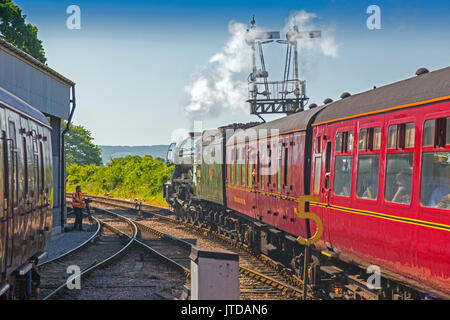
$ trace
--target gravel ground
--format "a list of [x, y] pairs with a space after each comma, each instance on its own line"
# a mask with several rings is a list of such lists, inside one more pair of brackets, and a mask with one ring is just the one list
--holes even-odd
[[[46, 249], [47, 254], [41, 261], [41, 263], [52, 259], [76, 247], [85, 241], [95, 233], [96, 227], [95, 223], [90, 223], [88, 219], [84, 217], [83, 222], [83, 231], [72, 231], [66, 232], [56, 239], [52, 240], [47, 244]], [[68, 218], [67, 221], [69, 226], [72, 227], [74, 222], [74, 218]]]
[[81, 290], [73, 290], [69, 291], [60, 299], [71, 300], [176, 300], [180, 299], [183, 293], [183, 287], [186, 283], [185, 276], [161, 263], [159, 259], [149, 254], [147, 250], [142, 250], [138, 247], [134, 247], [111, 264], [103, 268], [94, 271], [82, 280]]
[[[194, 233], [182, 225], [176, 225], [168, 223], [150, 215], [144, 214], [145, 219], [137, 219], [137, 221], [148, 226], [175, 237], [183, 239], [190, 239], [195, 241], [197, 248], [204, 250], [221, 252], [236, 253], [240, 254], [239, 263], [240, 265], [257, 271], [280, 281], [284, 283], [284, 279], [275, 271], [267, 267], [260, 261], [248, 254], [240, 251], [227, 245], [208, 238], [206, 235], [202, 236]], [[240, 300], [288, 300], [297, 298], [280, 295], [280, 292], [275, 289], [269, 287], [256, 280], [242, 274], [239, 275], [240, 287]], [[112, 211], [132, 219], [136, 219], [136, 212], [132, 210], [109, 209]], [[102, 208], [107, 206], [98, 206]]]

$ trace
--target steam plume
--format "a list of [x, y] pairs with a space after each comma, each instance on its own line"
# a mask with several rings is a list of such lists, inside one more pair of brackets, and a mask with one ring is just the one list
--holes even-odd
[[[251, 48], [245, 41], [248, 36], [246, 24], [232, 21], [229, 25], [230, 38], [222, 50], [210, 58], [207, 65], [194, 75], [190, 84], [185, 87], [185, 91], [189, 94], [190, 100], [185, 109], [190, 117], [214, 117], [220, 115], [222, 111], [236, 113], [248, 113], [248, 105], [246, 101], [248, 97], [247, 77], [251, 67]], [[338, 47], [335, 42], [331, 30], [322, 32], [322, 39], [306, 39], [299, 42], [299, 47], [303, 52], [308, 51], [311, 57], [317, 54], [328, 56], [334, 58], [338, 58]], [[312, 21], [316, 18], [315, 14], [301, 10], [292, 14], [287, 20], [283, 31], [287, 32], [293, 25], [298, 25], [300, 30], [313, 30], [317, 28]]]

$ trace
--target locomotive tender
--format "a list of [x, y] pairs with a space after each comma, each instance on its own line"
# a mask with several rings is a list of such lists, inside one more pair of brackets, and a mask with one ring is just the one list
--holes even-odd
[[0, 87], [0, 173], [2, 180], [0, 186], [0, 298], [29, 298], [35, 296], [39, 283], [39, 276], [35, 268], [38, 262], [45, 254], [44, 249], [49, 239], [52, 226], [53, 178], [51, 134], [52, 129], [44, 115], [39, 111], [17, 97]]
[[[176, 164], [173, 176], [164, 189], [166, 200], [172, 206], [177, 217], [212, 229], [245, 243], [255, 251], [270, 256], [303, 275], [304, 243], [313, 243], [309, 278], [313, 289], [325, 297], [348, 299], [423, 299], [429, 294], [442, 298], [450, 298], [450, 67], [432, 72], [420, 68], [415, 77], [354, 95], [346, 93], [336, 102], [327, 99], [321, 107], [313, 105], [309, 109], [266, 123], [234, 131], [233, 135], [227, 134], [229, 128], [220, 128], [213, 133], [206, 131], [198, 136], [193, 135], [178, 145], [173, 154]], [[379, 267], [381, 274], [381, 287], [368, 289], [366, 268], [373, 265]], [[191, 144], [195, 145], [195, 153], [185, 153]]]

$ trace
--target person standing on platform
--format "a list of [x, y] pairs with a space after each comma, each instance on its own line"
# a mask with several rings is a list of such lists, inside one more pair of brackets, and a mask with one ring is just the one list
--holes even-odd
[[83, 215], [82, 210], [84, 207], [83, 197], [80, 186], [76, 186], [76, 191], [73, 195], [72, 206], [75, 213], [76, 218], [75, 216], [74, 230], [76, 230], [83, 231], [82, 226]]

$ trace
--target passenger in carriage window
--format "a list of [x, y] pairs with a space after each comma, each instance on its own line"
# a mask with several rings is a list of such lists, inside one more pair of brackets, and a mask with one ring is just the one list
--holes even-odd
[[439, 178], [439, 184], [433, 191], [430, 198], [428, 205], [430, 207], [441, 208], [446, 209], [450, 209], [450, 163], [444, 166], [446, 167], [441, 168], [441, 174]]
[[351, 178], [352, 160], [352, 156], [337, 156], [335, 160], [335, 183], [334, 187], [336, 195], [344, 196], [348, 197], [350, 195], [351, 187]]
[[386, 160], [385, 189], [385, 200], [388, 202], [407, 204], [411, 203], [411, 197], [413, 169], [413, 153], [388, 153]]
[[379, 164], [379, 155], [360, 155], [358, 165], [357, 193], [358, 198], [369, 199], [373, 200], [377, 199], [378, 191]]
[[362, 198], [369, 199], [375, 199], [377, 198], [378, 188], [378, 183], [376, 182], [372, 182], [372, 184], [366, 188], [362, 196]]
[[397, 188], [391, 201], [396, 203], [409, 204], [411, 200], [411, 184], [412, 180], [411, 178], [412, 172], [410, 172], [406, 170], [403, 170], [400, 172], [395, 176], [396, 180], [396, 184]]

